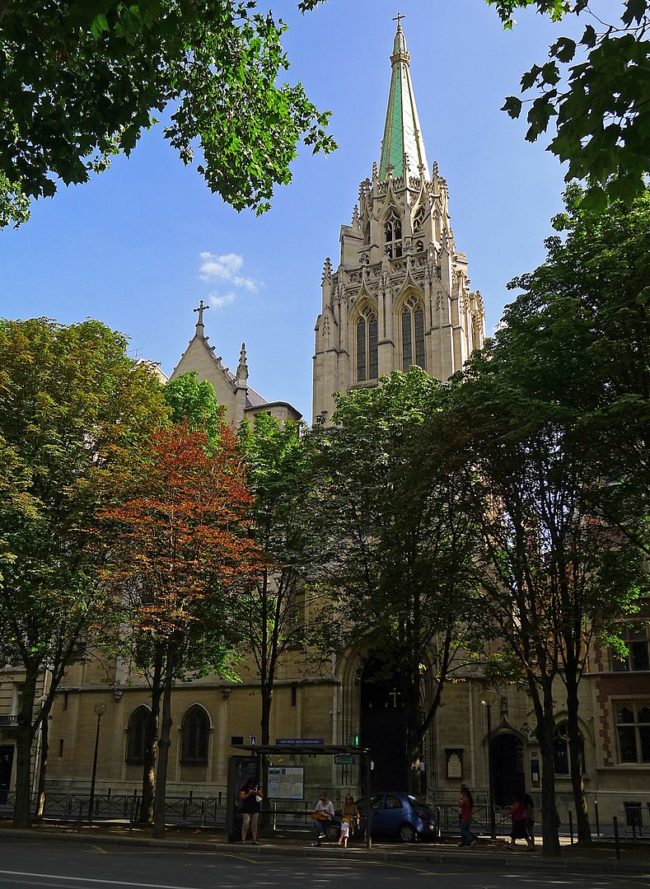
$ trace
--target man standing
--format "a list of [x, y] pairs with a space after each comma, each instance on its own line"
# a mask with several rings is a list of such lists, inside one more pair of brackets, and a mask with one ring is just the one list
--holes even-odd
[[333, 803], [328, 798], [327, 794], [324, 790], [320, 796], [312, 816], [314, 820], [314, 832], [315, 840], [311, 845], [319, 847], [322, 840], [326, 837], [325, 829], [328, 823], [333, 819], [335, 812]]

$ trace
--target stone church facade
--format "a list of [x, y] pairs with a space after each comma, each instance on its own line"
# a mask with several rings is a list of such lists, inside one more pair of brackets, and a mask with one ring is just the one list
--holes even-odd
[[[326, 259], [322, 279], [322, 305], [315, 329], [313, 418], [332, 419], [335, 392], [376, 385], [381, 375], [416, 364], [443, 381], [456, 371], [484, 338], [484, 310], [480, 294], [469, 287], [466, 256], [457, 250], [449, 219], [447, 186], [435, 163], [429, 170], [415, 102], [405, 38], [399, 23], [391, 57], [391, 84], [380, 162], [361, 186], [351, 224], [341, 226], [341, 258], [336, 270]], [[496, 803], [505, 806], [514, 790], [527, 790], [539, 801], [540, 759], [529, 698], [515, 687], [487, 688], [478, 675], [468, 673], [446, 687], [436, 719], [425, 740], [422, 759], [423, 785], [433, 803], [455, 802], [461, 780], [472, 787], [479, 806], [487, 802], [491, 760]], [[141, 785], [143, 729], [149, 703], [146, 683], [124, 662], [89, 659], [70, 668], [55, 700], [50, 726], [49, 790], [88, 790], [97, 724], [102, 720], [97, 773], [97, 793], [134, 794]], [[640, 805], [644, 826], [650, 823], [650, 647], [647, 624], [640, 620], [627, 663], [615, 662], [607, 650], [594, 650], [581, 686], [585, 780], [591, 808], [597, 798], [602, 825], [616, 813], [624, 826], [631, 804]], [[403, 714], [392, 682], [372, 684], [372, 654], [362, 649], [342, 652], [324, 668], [316, 668], [298, 648], [285, 654], [279, 667], [271, 720], [271, 738], [322, 739], [325, 743], [346, 744], [356, 740], [377, 750], [375, 780], [392, 784], [376, 789], [403, 790], [402, 778], [388, 767], [399, 745]], [[253, 743], [259, 735], [260, 705], [259, 683], [253, 661], [243, 663], [238, 684], [212, 676], [177, 686], [174, 692], [168, 794], [217, 797], [226, 791], [228, 757], [236, 751], [232, 743]], [[195, 333], [171, 377], [190, 371], [212, 382], [233, 426], [263, 410], [284, 419], [299, 419], [299, 413], [287, 402], [269, 402], [248, 384], [248, 360], [243, 346], [234, 374], [223, 364], [205, 334], [204, 305], [199, 305]], [[314, 758], [305, 761], [305, 808], [311, 806], [324, 786], [337, 804], [348, 791], [359, 792], [358, 764], [336, 764]], [[11, 787], [16, 704], [20, 693], [20, 673], [0, 670], [0, 794]], [[566, 824], [571, 803], [568, 748], [562, 729], [565, 714], [558, 693], [556, 760], [561, 819]], [[273, 760], [276, 765], [293, 765], [296, 761], [287, 756]]]

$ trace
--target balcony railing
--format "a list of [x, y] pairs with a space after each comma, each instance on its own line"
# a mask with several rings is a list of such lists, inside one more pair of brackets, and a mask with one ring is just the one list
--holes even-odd
[[18, 726], [18, 715], [10, 714], [0, 715], [0, 728], [10, 727], [14, 728]]

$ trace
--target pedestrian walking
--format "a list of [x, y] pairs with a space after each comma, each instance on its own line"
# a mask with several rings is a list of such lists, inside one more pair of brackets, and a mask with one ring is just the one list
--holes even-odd
[[462, 784], [460, 789], [459, 810], [459, 823], [461, 840], [458, 845], [464, 847], [476, 845], [478, 841], [477, 837], [471, 830], [471, 825], [473, 814], [473, 799], [471, 793], [466, 785]]
[[516, 846], [516, 839], [527, 839], [524, 802], [521, 793], [514, 794], [511, 806], [511, 820], [512, 826], [511, 835], [511, 846]]
[[526, 837], [529, 849], [533, 849], [535, 845], [534, 827], [535, 821], [535, 806], [532, 798], [529, 794], [525, 794], [523, 799], [524, 807], [524, 816], [526, 831]]

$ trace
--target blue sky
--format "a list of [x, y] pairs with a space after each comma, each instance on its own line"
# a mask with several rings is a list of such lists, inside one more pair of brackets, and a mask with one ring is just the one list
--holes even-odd
[[452, 223], [458, 248], [467, 254], [472, 286], [481, 290], [486, 304], [488, 333], [494, 328], [510, 295], [505, 286], [514, 275], [534, 268], [544, 257], [543, 239], [550, 233], [549, 219], [561, 208], [562, 168], [543, 146], [524, 142], [525, 123], [513, 121], [499, 110], [506, 95], [516, 93], [520, 76], [534, 62], [544, 62], [550, 41], [578, 30], [574, 22], [555, 25], [532, 13], [522, 13], [513, 32], [503, 32], [495, 11], [480, 0], [330, 0], [305, 17], [296, 12], [297, 0], [269, 0], [269, 6], [291, 26], [284, 42], [292, 64], [287, 79], [302, 81], [316, 106], [333, 110], [330, 127], [340, 149], [325, 159], [302, 149], [293, 167], [294, 183], [277, 191], [272, 210], [260, 219], [250, 212], [238, 214], [209, 192], [194, 169], [184, 167], [158, 128], [145, 135], [130, 159], [118, 158], [110, 170], [83, 186], [62, 189], [53, 199], [36, 203], [29, 224], [0, 233], [0, 314], [13, 319], [44, 315], [68, 323], [92, 316], [130, 336], [132, 353], [158, 361], [169, 374], [194, 332], [193, 308], [202, 298], [213, 303], [204, 321], [211, 343], [227, 365], [235, 368], [242, 339], [247, 343], [251, 384], [270, 400], [289, 400], [310, 419], [313, 328], [320, 305], [320, 276], [326, 255], [337, 265], [339, 225], [349, 222], [360, 182], [370, 174], [373, 159], [378, 161], [390, 76], [389, 62], [397, 10], [403, 13], [415, 93], [429, 161], [437, 160], [450, 188]]

